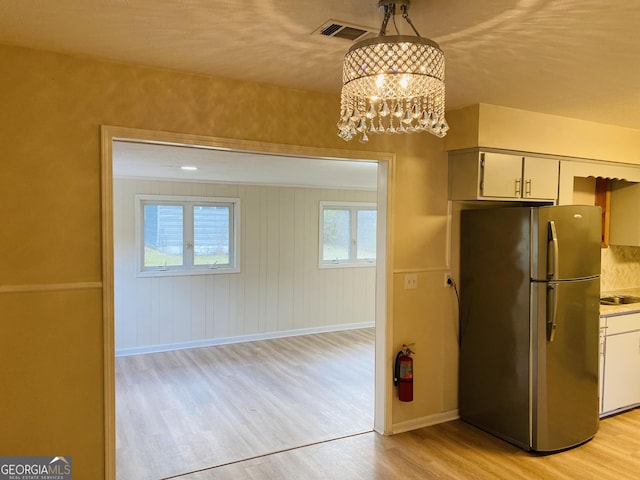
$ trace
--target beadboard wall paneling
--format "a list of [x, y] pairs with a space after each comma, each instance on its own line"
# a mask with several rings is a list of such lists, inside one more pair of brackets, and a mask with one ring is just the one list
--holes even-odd
[[[323, 329], [361, 323], [365, 326], [375, 320], [375, 267], [318, 269], [318, 244], [319, 202], [328, 200], [375, 202], [377, 192], [248, 185], [213, 184], [125, 179], [114, 179], [114, 241], [116, 353], [155, 347], [218, 339], [225, 339], [299, 330]], [[240, 198], [241, 214], [240, 273], [165, 277], [136, 277], [135, 216], [135, 194], [163, 194], [234, 197]]]

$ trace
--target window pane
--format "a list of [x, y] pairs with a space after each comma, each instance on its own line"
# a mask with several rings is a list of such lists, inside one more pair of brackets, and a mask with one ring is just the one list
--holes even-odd
[[349, 210], [341, 209], [323, 209], [323, 261], [342, 260], [348, 260], [350, 255], [350, 214]]
[[231, 224], [230, 222], [232, 209], [228, 206], [194, 206], [194, 265], [224, 265], [226, 266], [230, 264], [230, 243]]
[[357, 215], [357, 259], [376, 259], [376, 226], [377, 212], [374, 210], [358, 210]]
[[144, 221], [144, 267], [158, 267], [179, 266], [183, 265], [183, 208], [179, 205], [158, 205], [146, 204], [143, 211]]

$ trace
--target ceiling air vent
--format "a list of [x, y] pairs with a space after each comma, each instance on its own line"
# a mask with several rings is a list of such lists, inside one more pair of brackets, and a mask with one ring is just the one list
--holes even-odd
[[313, 34], [319, 34], [325, 36], [338, 38], [353, 41], [360, 40], [366, 37], [375, 35], [374, 29], [366, 27], [350, 24], [335, 20], [329, 20], [313, 32]]

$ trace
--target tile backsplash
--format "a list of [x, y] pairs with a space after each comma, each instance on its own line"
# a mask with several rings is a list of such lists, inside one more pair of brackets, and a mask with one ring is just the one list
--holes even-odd
[[640, 247], [628, 246], [619, 246], [611, 245], [607, 248], [601, 249], [601, 292], [638, 287], [640, 287]]

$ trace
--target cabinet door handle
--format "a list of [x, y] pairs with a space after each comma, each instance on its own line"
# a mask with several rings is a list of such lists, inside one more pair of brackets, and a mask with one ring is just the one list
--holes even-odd
[[529, 179], [525, 181], [525, 195], [526, 197], [530, 197], [531, 195], [531, 186], [532, 182], [531, 179]]
[[521, 179], [516, 179], [515, 182], [515, 196], [520, 197], [521, 195]]

